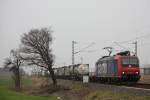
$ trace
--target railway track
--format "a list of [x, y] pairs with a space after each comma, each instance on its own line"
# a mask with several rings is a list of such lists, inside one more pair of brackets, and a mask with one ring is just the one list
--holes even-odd
[[[88, 83], [102, 84], [105, 85], [109, 85], [122, 86], [131, 87], [135, 88], [148, 89], [150, 90], [150, 84], [146, 83], [134, 83], [130, 82], [126, 83], [128, 82], [122, 83], [114, 83], [100, 82], [95, 82], [97, 81], [93, 82], [94, 81]], [[73, 80], [76, 81], [80, 81], [81, 83], [81, 80]], [[68, 80], [66, 79], [65, 79], [63, 80]]]
[[141, 88], [146, 89], [150, 89], [150, 84], [141, 83], [137, 83], [133, 85], [126, 85], [130, 87]]
[[70, 84], [74, 83], [73, 84], [77, 82], [77, 83], [82, 84], [82, 85], [87, 87], [91, 89], [92, 90], [100, 90], [102, 91], [109, 90], [115, 93], [129, 93], [137, 95], [150, 96], [150, 84], [139, 83], [135, 84], [126, 84], [128, 85], [122, 84], [111, 84], [105, 83], [93, 82], [89, 82], [89, 83], [85, 85], [81, 82], [83, 81], [68, 80], [62, 79], [59, 80], [63, 81], [63, 82], [67, 87], [67, 84], [72, 83]]
[[131, 84], [119, 84], [121, 85], [114, 84], [100, 83], [95, 82], [93, 83], [88, 83], [90, 84], [90, 88], [93, 88], [102, 90], [106, 90], [107, 89], [113, 91], [115, 93], [121, 93], [119, 92], [125, 93], [129, 93], [137, 95], [141, 95], [150, 96], [150, 84], [141, 83]]
[[[144, 83], [126, 83], [118, 84], [114, 83], [110, 84], [108, 82], [108, 85], [112, 85], [121, 86], [131, 87], [135, 88], [148, 89], [150, 90], [150, 84]], [[102, 84], [104, 84], [103, 82]], [[107, 83], [106, 84], [107, 86]]]

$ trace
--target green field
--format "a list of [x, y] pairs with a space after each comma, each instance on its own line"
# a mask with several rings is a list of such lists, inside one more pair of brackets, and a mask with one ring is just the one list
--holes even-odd
[[[56, 97], [47, 97], [37, 96], [33, 96], [22, 93], [16, 92], [10, 89], [10, 87], [14, 86], [13, 85], [13, 81], [9, 79], [0, 79], [0, 100], [57, 100]], [[29, 80], [25, 80], [21, 83], [24, 85], [30, 85], [31, 83], [31, 81]]]

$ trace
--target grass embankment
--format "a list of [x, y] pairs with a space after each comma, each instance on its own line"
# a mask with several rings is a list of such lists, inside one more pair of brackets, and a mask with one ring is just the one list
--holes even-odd
[[150, 96], [143, 96], [135, 95], [131, 93], [120, 93], [108, 90], [101, 90], [95, 89], [97, 90], [93, 89], [90, 89], [89, 87], [82, 84], [76, 83], [74, 83], [72, 87], [72, 90], [75, 91], [80, 92], [81, 96], [80, 94], [81, 97], [83, 94], [84, 98], [83, 96], [83, 100], [150, 100]]
[[[56, 97], [48, 97], [36, 96], [32, 96], [27, 94], [16, 92], [13, 90], [9, 88], [12, 88], [13, 84], [13, 81], [9, 79], [0, 79], [0, 100], [57, 100]], [[23, 86], [28, 86], [32, 83], [31, 80], [23, 80], [22, 82]]]
[[134, 95], [126, 93], [116, 93], [109, 91], [94, 91], [94, 92], [89, 94], [89, 95], [85, 97], [85, 100], [150, 100], [150, 96], [142, 96]]
[[[121, 93], [115, 92], [108, 90], [102, 90], [91, 88], [87, 85], [85, 85], [79, 82], [63, 81], [60, 80], [59, 83], [61, 83], [61, 86], [65, 86], [65, 84], [68, 90], [64, 89], [65, 90], [61, 89], [61, 90], [54, 93], [55, 98], [54, 96], [53, 98], [51, 94], [47, 94], [48, 91], [42, 91], [41, 93], [41, 87], [40, 89], [36, 89], [36, 87], [39, 87], [41, 83], [41, 82], [45, 84], [46, 83], [45, 78], [33, 78], [35, 79], [31, 81], [30, 79], [25, 79], [22, 81], [22, 85], [23, 89], [21, 92], [15, 92], [15, 90], [13, 90], [13, 85], [11, 80], [9, 79], [0, 79], [0, 100], [58, 100], [55, 96], [60, 97], [60, 100], [150, 100], [150, 96], [141, 96], [135, 95], [128, 93]], [[36, 91], [40, 91], [38, 94], [38, 96], [33, 96], [33, 93]], [[41, 96], [42, 94], [47, 95], [45, 96]]]

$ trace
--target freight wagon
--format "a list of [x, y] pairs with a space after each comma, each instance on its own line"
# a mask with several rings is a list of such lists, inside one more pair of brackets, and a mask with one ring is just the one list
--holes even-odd
[[55, 75], [57, 78], [68, 79], [82, 80], [82, 79], [84, 75], [89, 75], [89, 64], [78, 64], [74, 65], [65, 66], [58, 68], [54, 68]]

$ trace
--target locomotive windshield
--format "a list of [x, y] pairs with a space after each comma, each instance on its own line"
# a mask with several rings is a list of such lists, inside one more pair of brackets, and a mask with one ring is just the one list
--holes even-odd
[[128, 68], [128, 66], [139, 67], [139, 63], [138, 58], [134, 57], [123, 57], [122, 62], [123, 66], [127, 66]]

